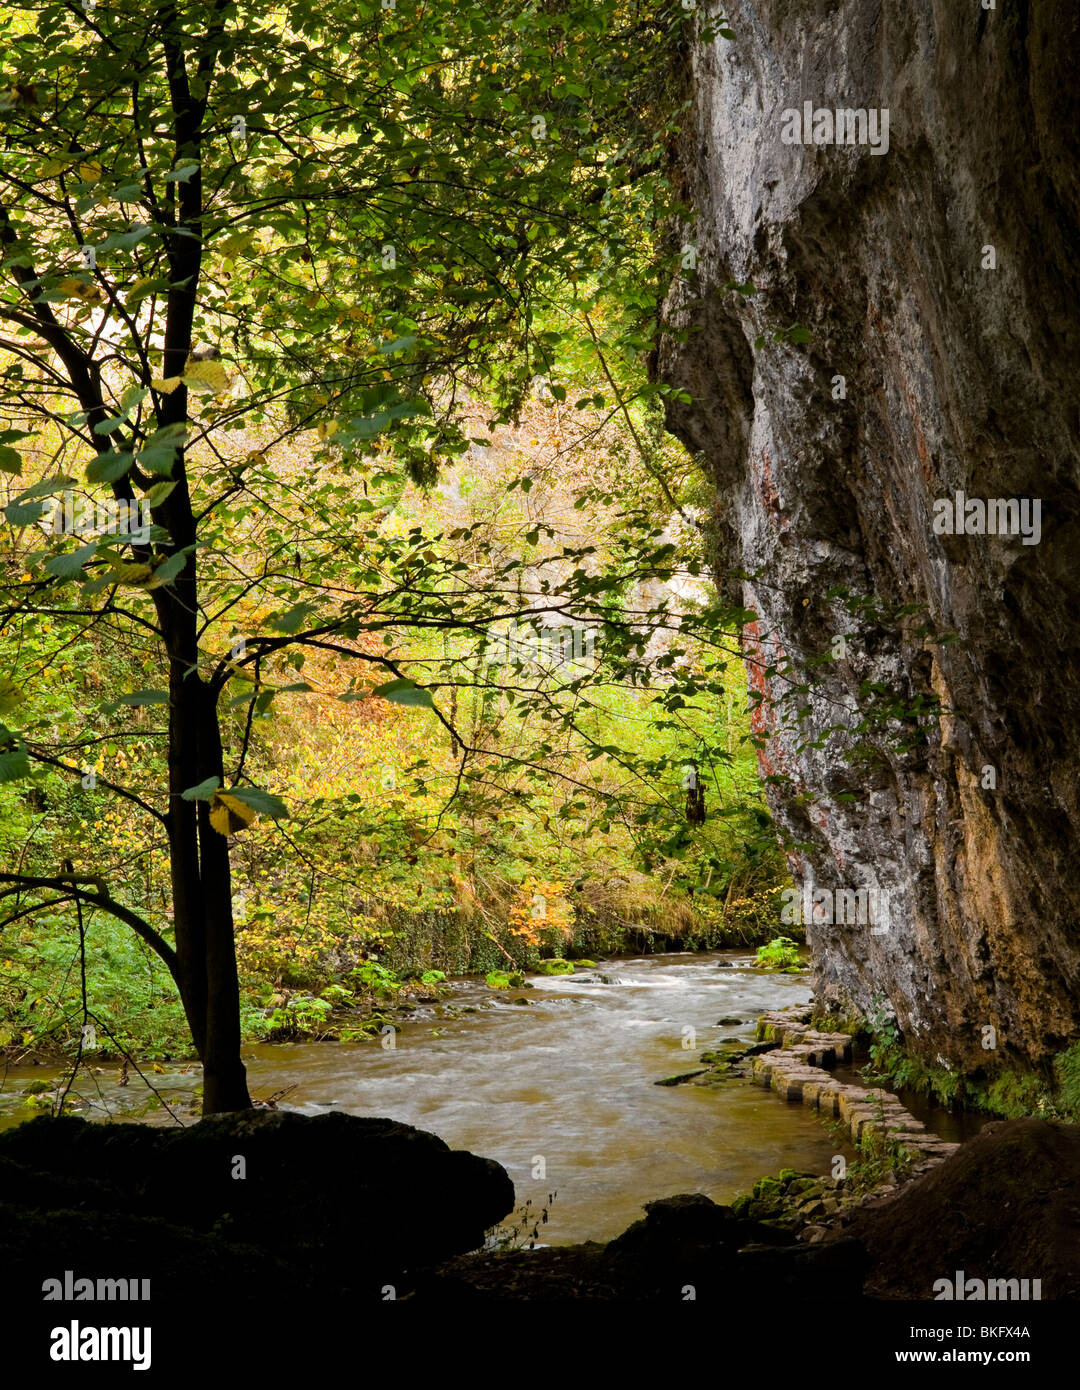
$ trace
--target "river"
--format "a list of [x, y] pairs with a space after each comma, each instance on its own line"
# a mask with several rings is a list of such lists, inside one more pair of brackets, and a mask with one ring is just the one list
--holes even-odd
[[[456, 980], [440, 1011], [423, 1005], [403, 1023], [391, 1049], [377, 1041], [254, 1046], [245, 1052], [252, 1095], [259, 1098], [293, 1085], [284, 1104], [313, 1115], [334, 1107], [356, 1115], [389, 1116], [435, 1133], [451, 1145], [494, 1158], [505, 1166], [515, 1183], [519, 1205], [531, 1197], [535, 1209], [557, 1192], [541, 1239], [552, 1245], [613, 1238], [640, 1216], [643, 1201], [696, 1190], [724, 1202], [782, 1166], [827, 1173], [834, 1153], [853, 1154], [849, 1146], [837, 1143], [810, 1111], [738, 1079], [717, 1089], [653, 1084], [661, 1078], [695, 1069], [700, 1052], [725, 1037], [751, 1041], [759, 1012], [806, 1003], [811, 995], [807, 977], [760, 972], [744, 952], [652, 956], [603, 962], [571, 977], [530, 976], [531, 990], [492, 991], [476, 980]], [[121, 1091], [113, 1065], [90, 1083], [81, 1077], [75, 1089], [93, 1113], [122, 1113], [141, 1097], [137, 1076]], [[0, 1126], [28, 1116], [17, 1096], [31, 1080], [52, 1081], [57, 1074], [39, 1066], [10, 1069], [4, 1080]], [[190, 1092], [194, 1075], [174, 1069], [152, 1079], [166, 1097]]]

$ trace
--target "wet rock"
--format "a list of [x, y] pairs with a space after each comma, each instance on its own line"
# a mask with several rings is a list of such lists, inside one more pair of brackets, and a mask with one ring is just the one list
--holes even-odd
[[733, 1208], [718, 1205], [702, 1194], [683, 1194], [645, 1205], [646, 1216], [608, 1245], [607, 1253], [610, 1267], [620, 1282], [631, 1287], [673, 1297], [675, 1290], [688, 1284], [694, 1286], [698, 1298], [721, 1286], [737, 1287], [737, 1269], [742, 1259], [735, 1256], [742, 1247], [765, 1242], [784, 1248], [795, 1245], [793, 1235], [764, 1226], [756, 1220], [737, 1217]]
[[548, 976], [574, 975], [575, 967], [570, 961], [560, 958], [552, 958], [539, 961], [537, 968], [537, 973]]

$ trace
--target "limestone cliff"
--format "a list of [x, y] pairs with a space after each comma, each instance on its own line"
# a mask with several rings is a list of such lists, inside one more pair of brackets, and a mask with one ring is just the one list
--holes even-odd
[[[817, 681], [807, 698], [761, 706], [762, 769], [791, 779], [769, 791], [797, 881], [887, 894], [888, 924], [810, 924], [819, 997], [866, 1012], [886, 998], [919, 1053], [969, 1071], [1045, 1061], [1080, 1033], [1080, 858], [1078, 789], [1080, 328], [1076, 58], [1080, 13], [1073, 0], [903, 0], [733, 0], [724, 10], [735, 36], [689, 45], [690, 112], [684, 126], [680, 166], [697, 220], [681, 229], [688, 268], [672, 287], [666, 314], [676, 328], [660, 351], [659, 374], [694, 397], [669, 409], [669, 426], [697, 454], [715, 486], [716, 572], [754, 612], [752, 682], [774, 700], [809, 672]], [[859, 731], [859, 713], [873, 697], [881, 705], [940, 699], [941, 714]], [[1018, 499], [997, 517], [1014, 535], [982, 532], [965, 499]], [[947, 534], [959, 492], [961, 521], [977, 533]], [[836, 109], [868, 112], [848, 129]], [[837, 126], [857, 143], [825, 143]]]

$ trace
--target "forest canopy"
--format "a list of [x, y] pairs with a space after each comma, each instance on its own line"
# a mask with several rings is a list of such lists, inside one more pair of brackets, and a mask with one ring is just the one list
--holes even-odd
[[669, 166], [684, 104], [678, 77], [689, 12], [674, 4], [255, 5], [84, 3], [9, 7], [0, 19], [0, 365], [5, 536], [0, 591], [0, 921], [7, 1046], [84, 1046], [171, 1052], [187, 1030], [203, 1067], [206, 1112], [248, 1105], [242, 1040], [325, 1032], [335, 1007], [400, 989], [404, 975], [523, 965], [606, 923], [612, 933], [651, 919], [682, 941], [760, 929], [783, 873], [756, 777], [737, 633], [749, 615], [720, 601], [707, 582], [704, 481], [663, 427], [667, 387], [649, 376], [671, 275], [694, 275]]

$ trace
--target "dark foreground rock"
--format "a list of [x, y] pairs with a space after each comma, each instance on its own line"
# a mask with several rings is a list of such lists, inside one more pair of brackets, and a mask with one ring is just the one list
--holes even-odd
[[189, 1128], [167, 1130], [139, 1125], [94, 1125], [77, 1118], [41, 1119], [0, 1135], [0, 1262], [6, 1291], [27, 1293], [68, 1268], [87, 1276], [151, 1278], [156, 1299], [184, 1293], [195, 1283], [204, 1292], [254, 1297], [267, 1287], [377, 1297], [409, 1271], [481, 1246], [485, 1233], [513, 1208], [514, 1189], [505, 1169], [493, 1162], [449, 1147], [435, 1136], [394, 1121], [333, 1114], [311, 1118], [290, 1112], [257, 1111], [210, 1117]]
[[824, 1285], [839, 1301], [854, 1301], [861, 1297], [865, 1258], [862, 1246], [854, 1241], [836, 1241], [827, 1246], [798, 1246], [792, 1234], [756, 1221], [739, 1219], [731, 1207], [718, 1205], [702, 1194], [684, 1194], [646, 1204], [646, 1216], [606, 1246], [594, 1243], [529, 1252], [468, 1255], [452, 1261], [419, 1282], [414, 1295], [420, 1300], [452, 1301], [484, 1299], [544, 1301], [572, 1299], [677, 1302], [741, 1302], [763, 1288], [811, 1301]]
[[[72, 1269], [76, 1276], [150, 1280], [157, 1311], [199, 1293], [204, 1308], [255, 1309], [283, 1300], [296, 1310], [310, 1297], [326, 1315], [387, 1298], [432, 1303], [520, 1300], [743, 1303], [766, 1290], [797, 1307], [812, 1306], [826, 1288], [832, 1306], [934, 1297], [938, 1280], [1041, 1280], [1041, 1301], [1080, 1298], [1080, 1128], [1032, 1120], [994, 1123], [923, 1177], [886, 1196], [823, 1218], [814, 1243], [696, 1193], [648, 1203], [643, 1217], [613, 1242], [504, 1253], [478, 1251], [485, 1230], [497, 1224], [513, 1207], [513, 1188], [504, 1170], [406, 1125], [334, 1114], [311, 1119], [287, 1112], [215, 1117], [185, 1130], [166, 1131], [133, 1125], [90, 1125], [78, 1119], [40, 1120], [0, 1136], [0, 1299], [40, 1302], [42, 1282]], [[246, 1177], [232, 1177], [238, 1158], [245, 1159]]]
[[1080, 1127], [1026, 1119], [989, 1124], [950, 1158], [891, 1196], [854, 1210], [834, 1230], [846, 1245], [853, 1237], [865, 1246], [868, 1257], [867, 1295], [876, 1299], [933, 1299], [937, 1280], [955, 1281], [957, 1270], [975, 1280], [1021, 1280], [1040, 1280], [1042, 1300], [1080, 1299]]
[[743, 1218], [737, 1208], [718, 1206], [699, 1193], [648, 1204], [645, 1218], [607, 1246], [593, 1244], [506, 1255], [469, 1255], [449, 1261], [416, 1289], [419, 1298], [689, 1300], [740, 1304], [763, 1290], [794, 1308], [815, 1306], [826, 1289], [832, 1308], [858, 1303], [865, 1311], [891, 1300], [935, 1300], [938, 1280], [954, 1281], [959, 1270], [967, 1280], [1017, 1280], [1017, 1287], [998, 1286], [994, 1298], [1023, 1299], [1025, 1279], [1029, 1304], [1035, 1301], [1034, 1279], [1040, 1280], [1040, 1301], [1080, 1299], [1080, 1127], [1030, 1119], [993, 1123], [926, 1173], [888, 1195], [822, 1218], [810, 1245], [772, 1224]]

